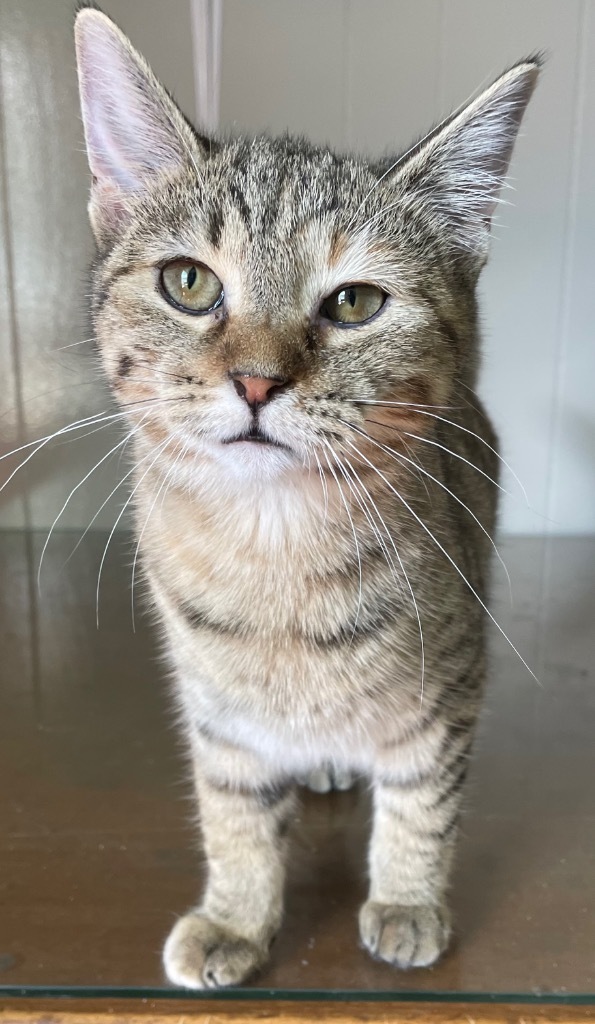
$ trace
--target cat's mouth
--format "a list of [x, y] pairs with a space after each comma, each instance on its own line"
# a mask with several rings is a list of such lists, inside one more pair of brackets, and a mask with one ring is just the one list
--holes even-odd
[[231, 438], [226, 439], [222, 442], [227, 445], [245, 442], [274, 447], [289, 451], [288, 447], [263, 433], [258, 426], [254, 425], [248, 431]]

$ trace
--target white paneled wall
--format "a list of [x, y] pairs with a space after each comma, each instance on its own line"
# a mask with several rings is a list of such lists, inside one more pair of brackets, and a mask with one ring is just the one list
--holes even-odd
[[[0, 415], [0, 452], [101, 410], [113, 411], [100, 377], [92, 346], [87, 312], [89, 267], [93, 248], [86, 212], [89, 183], [77, 92], [73, 32], [75, 0], [0, 0]], [[110, 428], [74, 443], [65, 441], [43, 448], [0, 494], [0, 527], [30, 526], [48, 529], [72, 490], [72, 498], [58, 520], [61, 527], [85, 527], [124, 472], [116, 457], [107, 461], [77, 490], [77, 483], [123, 434]], [[194, 69], [189, 0], [104, 0], [101, 6], [131, 34], [191, 117], [194, 113]], [[126, 495], [119, 491], [95, 520], [94, 526], [111, 526]], [[0, 487], [16, 464], [16, 460], [0, 462]]]
[[[511, 185], [495, 228], [492, 258], [483, 278], [484, 358], [482, 389], [500, 431], [504, 453], [525, 484], [532, 508], [526, 506], [513, 480], [503, 506], [503, 528], [509, 532], [595, 533], [595, 338], [595, 258], [595, 0], [324, 0], [223, 0], [220, 117], [226, 130], [296, 130], [335, 147], [377, 154], [399, 150], [514, 60], [540, 49], [549, 59], [527, 116], [511, 168]], [[106, 405], [89, 345], [75, 345], [89, 334], [85, 316], [87, 267], [92, 249], [85, 211], [88, 182], [77, 101], [72, 33], [73, 0], [0, 0], [0, 451]], [[193, 33], [210, 0], [104, 0], [102, 5], [126, 30], [192, 117], [199, 69], [193, 67]], [[49, 526], [77, 481], [108, 447], [107, 438], [100, 434], [75, 445], [63, 445], [32, 459], [33, 473], [0, 493], [0, 526]], [[84, 527], [117, 480], [115, 459], [75, 493], [60, 523]], [[94, 525], [113, 523], [115, 506], [108, 504]], [[0, 486], [8, 464], [0, 462]]]
[[514, 61], [537, 50], [547, 53], [547, 65], [528, 112], [511, 167], [511, 185], [495, 228], [491, 261], [483, 276], [484, 354], [482, 390], [498, 426], [505, 455], [525, 484], [531, 507], [527, 507], [514, 481], [506, 481], [513, 495], [504, 501], [502, 525], [508, 533], [595, 532], [595, 308], [595, 260], [592, 241], [595, 237], [595, 2], [589, 0], [335, 0], [224, 0], [221, 112], [224, 125], [235, 129], [303, 132], [320, 142], [377, 154], [398, 151]]

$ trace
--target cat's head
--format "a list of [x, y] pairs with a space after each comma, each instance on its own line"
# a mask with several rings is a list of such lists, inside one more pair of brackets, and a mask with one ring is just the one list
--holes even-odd
[[[104, 364], [113, 389], [144, 437], [163, 447], [164, 457], [201, 460], [234, 480], [269, 478], [325, 463], [330, 453], [339, 456], [357, 427], [395, 440], [406, 428], [426, 429], [418, 410], [450, 404], [459, 381], [472, 385], [476, 358], [474, 283], [486, 258], [491, 220], [521, 118], [537, 77], [539, 61], [530, 59], [511, 68], [477, 98], [443, 122], [398, 160], [375, 163], [334, 154], [295, 138], [204, 139], [190, 125], [123, 34], [100, 11], [85, 8], [76, 19], [76, 40], [85, 135], [93, 183], [89, 210], [99, 252], [95, 276], [94, 319]], [[370, 424], [370, 410], [378, 400], [396, 403], [374, 409], [376, 426]]]

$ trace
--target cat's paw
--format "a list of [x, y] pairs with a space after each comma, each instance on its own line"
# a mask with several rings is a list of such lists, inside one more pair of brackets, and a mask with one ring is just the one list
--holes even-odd
[[451, 932], [449, 916], [447, 909], [424, 906], [411, 906], [389, 905], [368, 901], [361, 908], [359, 918], [360, 935], [364, 945], [373, 956], [402, 969], [431, 966], [447, 948]]
[[240, 984], [267, 960], [268, 951], [252, 942], [233, 933], [198, 913], [190, 913], [178, 920], [166, 941], [163, 953], [163, 963], [168, 980], [176, 986], [193, 989], [207, 989]]
[[323, 794], [333, 790], [337, 790], [344, 791], [352, 788], [356, 780], [356, 776], [347, 770], [337, 769], [329, 765], [325, 765], [311, 772], [301, 780], [301, 783], [314, 792]]

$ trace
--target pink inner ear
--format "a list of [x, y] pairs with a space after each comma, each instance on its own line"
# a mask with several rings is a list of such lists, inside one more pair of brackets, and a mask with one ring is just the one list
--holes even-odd
[[119, 31], [103, 14], [89, 9], [79, 13], [76, 24], [77, 52], [81, 102], [90, 170], [99, 183], [106, 180], [124, 191], [141, 190], [151, 175], [183, 164], [184, 147], [177, 126], [178, 116], [174, 106], [139, 56], [133, 50]]

